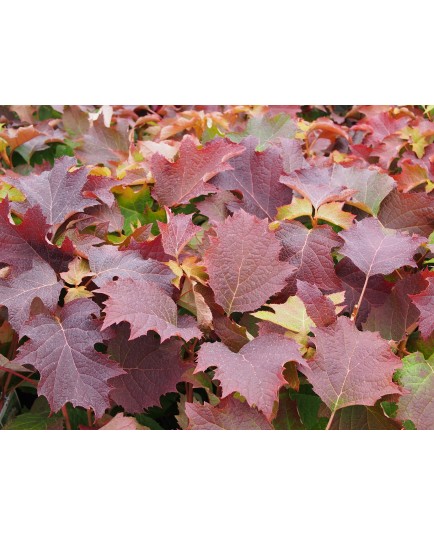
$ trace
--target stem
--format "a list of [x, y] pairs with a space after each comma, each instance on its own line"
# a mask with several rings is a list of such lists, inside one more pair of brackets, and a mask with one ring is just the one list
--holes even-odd
[[36, 386], [38, 386], [38, 382], [33, 380], [21, 374], [16, 371], [13, 371], [5, 367], [1, 366], [0, 365], [0, 370], [2, 370], [18, 377]]
[[186, 401], [190, 403], [193, 403], [193, 387], [192, 383], [188, 382], [186, 382]]
[[361, 305], [367, 286], [367, 285], [369, 278], [369, 271], [366, 277], [365, 282], [360, 295], [358, 302], [355, 306], [351, 315], [351, 321], [355, 321]]
[[93, 426], [93, 422], [92, 411], [90, 408], [88, 410], [87, 408], [87, 412], [88, 426], [91, 427]]
[[69, 415], [67, 411], [66, 405], [62, 406], [62, 412], [65, 422], [67, 431], [68, 430], [72, 430], [71, 424], [70, 422]]
[[326, 430], [329, 430], [333, 421], [336, 411], [337, 410], [333, 411], [330, 417], [326, 427]]

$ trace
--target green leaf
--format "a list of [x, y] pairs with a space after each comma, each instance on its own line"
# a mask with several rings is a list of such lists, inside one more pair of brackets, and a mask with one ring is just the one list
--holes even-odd
[[128, 236], [139, 226], [146, 224], [153, 223], [152, 231], [156, 236], [159, 232], [156, 222], [159, 221], [166, 222], [166, 214], [163, 208], [158, 207], [151, 196], [149, 185], [145, 185], [137, 191], [131, 187], [117, 187], [113, 189], [121, 212], [124, 217], [124, 233]]
[[279, 137], [288, 138], [294, 138], [296, 131], [296, 127], [290, 116], [285, 114], [280, 114], [270, 118], [265, 116], [253, 117], [249, 120], [245, 131], [241, 133], [232, 133], [228, 134], [228, 138], [232, 141], [238, 143], [244, 138], [251, 135], [257, 138], [259, 143], [256, 147], [256, 151], [264, 151], [266, 147]]

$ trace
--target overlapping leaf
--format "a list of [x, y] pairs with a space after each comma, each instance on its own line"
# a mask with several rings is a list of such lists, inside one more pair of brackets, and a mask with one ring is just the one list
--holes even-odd
[[46, 311], [33, 317], [22, 329], [22, 335], [30, 338], [20, 349], [17, 363], [33, 365], [41, 375], [37, 393], [46, 397], [53, 411], [58, 411], [67, 402], [87, 408], [93, 408], [97, 417], [102, 415], [109, 404], [108, 394], [110, 390], [108, 383], [109, 379], [122, 374], [122, 370], [116, 363], [94, 349], [94, 344], [103, 342], [97, 321], [91, 316], [99, 316], [99, 307], [89, 300], [83, 299], [66, 304], [56, 317]]
[[295, 342], [278, 335], [264, 335], [249, 342], [237, 353], [232, 352], [223, 343], [204, 343], [199, 351], [196, 372], [203, 371], [210, 367], [216, 367], [215, 378], [221, 381], [223, 398], [233, 392], [238, 392], [245, 397], [248, 403], [257, 407], [270, 420], [272, 416], [274, 403], [277, 398], [278, 390], [286, 381], [283, 375], [283, 368], [286, 362], [292, 361], [300, 364], [304, 363], [299, 351]]
[[[264, 304], [268, 298], [282, 289], [286, 280], [294, 271], [292, 267], [278, 260], [280, 246], [278, 241], [268, 229], [267, 220], [259, 220], [243, 211], [241, 211], [215, 227], [217, 238], [211, 237], [211, 245], [206, 251], [205, 262], [209, 275], [209, 283], [215, 294], [216, 302], [221, 305], [228, 314], [234, 311], [242, 312], [254, 310]], [[220, 270], [225, 265], [225, 271]]]

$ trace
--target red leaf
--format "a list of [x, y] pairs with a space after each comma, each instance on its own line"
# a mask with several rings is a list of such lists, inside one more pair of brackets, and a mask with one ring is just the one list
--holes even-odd
[[245, 397], [250, 406], [255, 405], [270, 420], [272, 419], [274, 403], [278, 396], [279, 388], [286, 383], [283, 373], [285, 363], [292, 361], [301, 364], [305, 363], [301, 356], [296, 343], [279, 335], [270, 334], [259, 337], [246, 344], [238, 353], [234, 353], [221, 343], [204, 343], [198, 353], [197, 366], [195, 372], [205, 371], [209, 367], [218, 367], [213, 376], [221, 382], [223, 398], [233, 392], [238, 392]]
[[409, 295], [412, 301], [420, 312], [420, 317], [419, 328], [424, 339], [428, 338], [434, 330], [434, 273], [430, 272], [427, 277], [428, 281], [428, 286], [421, 293], [414, 295]]
[[383, 202], [379, 211], [378, 218], [383, 225], [388, 228], [418, 234], [427, 238], [434, 229], [434, 196], [422, 192], [400, 193], [396, 191], [392, 191]]
[[399, 389], [392, 381], [392, 376], [395, 370], [401, 366], [400, 360], [391, 352], [387, 343], [376, 333], [358, 331], [354, 323], [348, 317], [339, 317], [336, 323], [327, 327], [313, 328], [316, 351], [314, 358], [308, 361], [310, 369], [301, 369], [313, 386], [314, 390], [332, 411], [349, 406], [358, 405], [366, 405], [371, 406], [385, 394], [401, 393]]
[[168, 223], [158, 222], [158, 226], [161, 233], [163, 246], [165, 253], [177, 259], [182, 250], [187, 244], [201, 228], [193, 224], [190, 216], [184, 214], [174, 215], [167, 210], [166, 209]]
[[110, 380], [111, 389], [110, 397], [116, 404], [121, 406], [129, 413], [140, 413], [146, 408], [160, 405], [160, 397], [169, 392], [176, 392], [176, 384], [181, 381], [187, 366], [182, 360], [180, 354], [183, 341], [175, 339], [160, 344], [158, 338], [152, 335], [139, 337], [133, 340], [129, 340], [129, 329], [124, 323], [116, 331], [116, 337], [111, 340], [108, 345], [108, 352], [120, 365], [126, 373]]
[[421, 237], [409, 236], [397, 231], [383, 227], [376, 218], [366, 218], [358, 222], [351, 228], [338, 234], [345, 240], [344, 246], [340, 249], [340, 253], [350, 258], [353, 263], [368, 276], [379, 274], [389, 274], [404, 265], [416, 267], [413, 257], [418, 247], [425, 241]]
[[107, 295], [109, 299], [105, 302], [105, 317], [102, 329], [124, 321], [130, 323], [131, 327], [130, 340], [147, 334], [150, 330], [156, 331], [161, 337], [161, 342], [173, 336], [177, 336], [187, 340], [195, 337], [200, 338], [202, 334], [196, 326], [194, 319], [186, 316], [178, 317], [176, 304], [157, 284], [143, 280], [125, 279], [108, 283], [99, 290], [95, 292]]
[[17, 363], [33, 365], [41, 374], [37, 393], [46, 397], [53, 412], [57, 412], [67, 402], [87, 408], [93, 408], [98, 419], [109, 405], [108, 395], [110, 388], [107, 382], [111, 378], [123, 373], [116, 363], [94, 349], [94, 344], [102, 342], [102, 338], [97, 321], [91, 315], [99, 315], [99, 307], [88, 299], [77, 299], [65, 305], [58, 316], [51, 316], [47, 311], [34, 317], [23, 328], [22, 335], [31, 338], [19, 350]]
[[31, 269], [34, 261], [47, 262], [57, 272], [65, 270], [73, 257], [73, 247], [71, 242], [67, 237], [60, 248], [49, 242], [46, 236], [50, 226], [46, 224], [45, 219], [39, 206], [28, 209], [22, 217], [22, 223], [14, 226], [9, 220], [9, 207], [7, 201], [3, 201], [0, 205], [0, 242], [2, 246], [0, 250], [0, 261], [8, 264], [15, 268], [17, 273]]
[[27, 199], [32, 205], [39, 205], [49, 225], [62, 223], [66, 218], [75, 213], [83, 211], [87, 207], [97, 204], [96, 200], [88, 199], [84, 198], [81, 191], [86, 181], [88, 172], [87, 168], [81, 168], [72, 172], [67, 171], [73, 166], [77, 164], [77, 159], [65, 156], [57, 160], [52, 170], [43, 172], [39, 175], [31, 175], [18, 179], [18, 188], [26, 195]]
[[185, 409], [189, 422], [188, 429], [193, 430], [270, 430], [272, 427], [264, 416], [257, 410], [251, 407], [247, 404], [228, 396], [221, 401], [218, 406], [215, 407], [207, 403], [203, 405], [195, 403], [186, 403]]
[[[426, 286], [426, 282], [420, 273], [415, 273], [397, 281], [397, 282], [381, 307], [373, 307], [364, 325], [364, 330], [377, 331], [384, 339], [389, 340], [391, 339], [399, 342], [408, 335], [406, 330], [418, 322], [420, 314], [417, 308], [411, 301], [409, 295], [422, 291]], [[431, 309], [434, 310], [434, 300]]]
[[273, 233], [268, 230], [268, 224], [266, 220], [260, 220], [242, 210], [224, 222], [215, 226], [217, 237], [210, 237], [212, 246], [207, 249], [205, 256], [205, 262], [209, 275], [209, 283], [215, 294], [216, 301], [229, 314], [235, 311], [242, 312], [251, 311], [261, 306], [274, 294], [280, 291], [285, 285], [286, 279], [293, 273], [294, 269], [286, 264], [278, 260], [280, 246]]
[[315, 286], [301, 280], [297, 282], [297, 295], [304, 303], [308, 315], [315, 323], [319, 327], [326, 326], [335, 322], [336, 318], [335, 306], [329, 298], [323, 295], [321, 291]]
[[243, 198], [239, 206], [249, 213], [261, 218], [275, 219], [277, 208], [282, 205], [290, 203], [292, 196], [292, 192], [278, 181], [283, 172], [282, 163], [279, 150], [272, 146], [261, 152], [254, 151], [259, 141], [255, 137], [249, 136], [239, 144], [245, 147], [245, 151], [230, 161], [233, 169], [222, 172], [212, 179], [210, 183], [221, 189], [228, 190], [236, 190], [242, 192]]
[[216, 188], [207, 183], [216, 173], [232, 168], [226, 161], [239, 154], [245, 149], [224, 139], [219, 139], [211, 141], [202, 148], [197, 146], [192, 136], [187, 135], [182, 138], [178, 159], [174, 162], [170, 162], [163, 156], [159, 154], [153, 154], [151, 162], [151, 170], [156, 182], [153, 192], [161, 205], [171, 206], [177, 204], [188, 203], [190, 199], [216, 191]]
[[323, 290], [335, 291], [340, 290], [341, 286], [340, 282], [335, 273], [333, 261], [331, 254], [332, 249], [341, 245], [342, 241], [338, 235], [327, 225], [318, 226], [310, 230], [296, 220], [294, 222], [282, 223], [280, 229], [276, 232], [276, 236], [281, 240], [283, 248], [280, 257], [282, 260], [286, 260], [297, 269], [296, 275], [297, 279], [305, 281]]
[[33, 299], [39, 297], [48, 308], [52, 308], [57, 304], [61, 290], [63, 285], [57, 280], [56, 274], [49, 265], [44, 262], [39, 261], [35, 261], [31, 269], [18, 275], [17, 277], [4, 280], [0, 280], [0, 304], [8, 308], [9, 316], [9, 320], [14, 329], [23, 336], [22, 329], [22, 325], [28, 320], [30, 309]]
[[171, 270], [161, 263], [152, 259], [144, 260], [138, 251], [120, 251], [116, 247], [109, 245], [104, 245], [99, 247], [91, 247], [88, 254], [90, 270], [95, 274], [94, 282], [100, 287], [116, 278], [121, 279], [146, 280], [157, 284], [169, 294], [173, 289], [171, 282], [173, 278], [173, 274]]
[[352, 189], [346, 189], [343, 185], [335, 184], [332, 180], [333, 168], [318, 168], [313, 167], [306, 169], [302, 169], [294, 172], [288, 176], [282, 176], [280, 182], [291, 188], [310, 201], [317, 210], [322, 204], [334, 201], [344, 201], [349, 199], [357, 191]]

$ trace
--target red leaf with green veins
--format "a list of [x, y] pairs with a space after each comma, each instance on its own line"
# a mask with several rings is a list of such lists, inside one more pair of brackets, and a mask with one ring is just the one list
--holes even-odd
[[420, 330], [423, 338], [426, 339], [434, 332], [434, 273], [430, 272], [426, 279], [429, 282], [424, 291], [417, 294], [409, 296], [412, 301], [420, 312], [419, 330]]
[[201, 228], [193, 224], [190, 216], [184, 214], [174, 215], [167, 210], [167, 223], [158, 222], [158, 226], [162, 237], [162, 242], [165, 253], [177, 259], [182, 250]]
[[46, 262], [57, 272], [65, 270], [73, 257], [73, 245], [68, 238], [64, 240], [61, 248], [49, 242], [46, 236], [50, 227], [46, 222], [39, 206], [28, 209], [22, 217], [22, 223], [14, 226], [9, 219], [9, 204], [5, 201], [0, 204], [0, 262], [8, 264], [14, 268], [14, 274], [31, 269], [33, 261]]
[[207, 403], [203, 405], [196, 403], [186, 403], [185, 407], [185, 411], [189, 421], [188, 429], [193, 430], [271, 430], [272, 428], [270, 424], [264, 416], [257, 410], [251, 407], [246, 403], [238, 400], [230, 396], [225, 398], [215, 407]]
[[243, 152], [244, 148], [225, 139], [214, 140], [202, 147], [197, 146], [192, 136], [186, 135], [182, 140], [179, 152], [178, 159], [174, 162], [169, 161], [163, 156], [157, 153], [152, 156], [151, 165], [151, 170], [156, 182], [153, 192], [160, 205], [170, 206], [189, 202], [193, 198], [216, 191], [215, 187], [210, 185], [208, 181], [219, 172], [231, 169], [231, 165], [227, 161]]
[[88, 169], [82, 168], [70, 173], [69, 169], [77, 164], [77, 159], [65, 156], [57, 160], [52, 170], [43, 172], [39, 175], [32, 175], [21, 178], [17, 181], [19, 189], [26, 195], [27, 199], [32, 206], [39, 205], [49, 225], [60, 224], [68, 217], [77, 212], [81, 212], [88, 207], [99, 203], [95, 200], [84, 198], [81, 191], [87, 179]]
[[101, 286], [113, 280], [113, 278], [120, 279], [146, 280], [157, 284], [169, 294], [173, 289], [170, 281], [174, 278], [171, 270], [163, 264], [158, 261], [152, 259], [144, 260], [138, 251], [120, 251], [116, 247], [108, 245], [104, 245], [99, 247], [91, 247], [88, 253], [89, 264], [91, 271], [95, 274], [94, 281], [96, 285]]
[[403, 357], [403, 368], [397, 372], [397, 378], [405, 390], [405, 393], [399, 398], [397, 418], [404, 421], [408, 420], [412, 421], [416, 428], [423, 430], [434, 430], [434, 355], [427, 359], [419, 352]]
[[307, 366], [302, 357], [295, 342], [280, 335], [269, 334], [259, 337], [245, 344], [238, 353], [234, 353], [221, 343], [204, 343], [198, 353], [196, 372], [204, 371], [210, 367], [217, 367], [213, 376], [221, 382], [222, 392], [224, 397], [234, 392], [238, 392], [245, 397], [250, 406], [255, 405], [270, 420], [272, 419], [274, 402], [277, 400], [280, 387], [286, 383], [283, 373], [285, 363], [292, 361]]
[[243, 153], [231, 160], [232, 170], [222, 172], [212, 179], [210, 183], [221, 189], [240, 191], [244, 197], [238, 205], [246, 211], [262, 219], [267, 218], [274, 220], [276, 216], [277, 208], [290, 202], [292, 198], [292, 192], [278, 181], [283, 172], [282, 163], [279, 149], [272, 146], [259, 153], [255, 149], [258, 142], [257, 138], [250, 136], [240, 143], [246, 149]]
[[332, 249], [342, 245], [342, 239], [327, 225], [318, 226], [312, 229], [308, 229], [298, 221], [281, 223], [280, 229], [276, 233], [282, 244], [281, 259], [287, 261], [297, 269], [296, 274], [297, 279], [305, 281], [323, 290], [333, 291], [340, 290], [341, 284], [335, 273], [333, 260], [331, 254]]
[[57, 317], [45, 312], [34, 317], [22, 328], [22, 335], [30, 338], [20, 349], [16, 363], [33, 365], [39, 372], [41, 376], [38, 387], [38, 394], [46, 397], [53, 412], [57, 412], [68, 401], [74, 406], [81, 406], [94, 409], [97, 418], [101, 416], [109, 405], [108, 395], [110, 388], [108, 384], [109, 379], [122, 374], [120, 367], [106, 356], [96, 351], [94, 345], [102, 342], [102, 335], [99, 330], [99, 323], [91, 317], [100, 315], [98, 306], [89, 300], [79, 299], [69, 303], [62, 308]]
[[188, 366], [181, 360], [181, 349], [183, 342], [177, 338], [160, 344], [159, 338], [151, 334], [137, 338], [129, 341], [129, 327], [124, 323], [116, 331], [116, 336], [109, 341], [108, 350], [109, 355], [118, 362], [126, 373], [110, 380], [111, 389], [110, 397], [116, 405], [122, 406], [127, 413], [140, 413], [146, 408], [160, 405], [160, 396], [170, 392], [176, 392], [176, 384], [182, 381], [182, 377]]
[[389, 274], [402, 266], [417, 266], [413, 259], [417, 249], [425, 240], [415, 236], [409, 236], [395, 230], [386, 228], [375, 218], [366, 218], [358, 222], [350, 229], [339, 233], [346, 243], [340, 249], [340, 253], [350, 258], [353, 263], [369, 277], [378, 274]]
[[339, 317], [335, 323], [327, 327], [315, 328], [311, 329], [316, 336], [312, 341], [316, 347], [316, 352], [314, 358], [308, 361], [309, 367], [300, 369], [307, 377], [314, 390], [328, 407], [333, 411], [349, 406], [358, 405], [366, 405], [371, 406], [384, 395], [389, 394], [400, 393], [399, 388], [392, 381], [393, 372], [401, 366], [401, 362], [391, 351], [387, 342], [374, 332], [359, 332], [354, 323], [348, 317]]
[[23, 336], [22, 329], [23, 324], [28, 320], [30, 309], [33, 299], [39, 297], [48, 308], [52, 308], [56, 306], [63, 285], [57, 279], [56, 274], [50, 266], [44, 262], [39, 261], [35, 261], [31, 269], [22, 273], [16, 277], [11, 277], [5, 280], [0, 280], [0, 305], [4, 305], [8, 308], [9, 320], [13, 328]]
[[251, 311], [261, 306], [273, 295], [281, 290], [285, 285], [287, 278], [294, 272], [294, 268], [278, 260], [280, 248], [279, 242], [269, 229], [267, 220], [260, 220], [242, 210], [233, 216], [228, 218], [225, 222], [214, 227], [217, 237], [210, 237], [211, 245], [207, 250], [205, 256], [205, 264], [208, 270], [210, 286], [214, 292], [216, 301], [229, 314], [235, 311], [240, 312]]
[[156, 331], [161, 337], [161, 342], [173, 336], [178, 336], [187, 341], [195, 337], [200, 338], [202, 335], [193, 318], [189, 316], [178, 316], [176, 303], [157, 284], [143, 280], [124, 279], [108, 283], [99, 290], [95, 292], [107, 295], [108, 299], [105, 303], [105, 317], [102, 329], [123, 322], [128, 322], [131, 327], [130, 340], [147, 334], [151, 330]]

